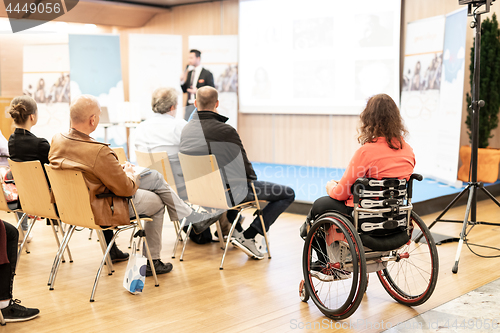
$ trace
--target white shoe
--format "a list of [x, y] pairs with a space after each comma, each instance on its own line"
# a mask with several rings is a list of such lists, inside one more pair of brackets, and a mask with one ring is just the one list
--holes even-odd
[[231, 242], [232, 244], [240, 249], [244, 252], [250, 257], [260, 260], [264, 259], [264, 255], [257, 249], [257, 245], [255, 241], [255, 239], [246, 239], [242, 233], [240, 237], [232, 239]]

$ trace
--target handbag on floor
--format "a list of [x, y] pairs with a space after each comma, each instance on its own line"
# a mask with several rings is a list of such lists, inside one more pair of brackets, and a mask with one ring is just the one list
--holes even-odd
[[123, 282], [123, 285], [126, 290], [133, 294], [137, 294], [142, 292], [144, 287], [145, 279], [146, 276], [147, 258], [141, 254], [137, 253], [136, 248], [135, 241], [133, 245], [128, 262]]

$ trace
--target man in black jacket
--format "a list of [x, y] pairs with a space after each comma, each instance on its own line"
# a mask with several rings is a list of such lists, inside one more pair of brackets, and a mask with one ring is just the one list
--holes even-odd
[[[263, 218], [267, 231], [279, 216], [294, 200], [295, 194], [292, 188], [277, 184], [258, 180], [252, 165], [249, 160], [237, 131], [231, 126], [224, 123], [229, 119], [217, 113], [217, 109], [219, 105], [217, 89], [210, 87], [204, 87], [197, 90], [195, 105], [198, 109], [193, 118], [184, 128], [181, 135], [180, 152], [189, 155], [201, 155], [214, 154], [216, 158], [223, 177], [230, 186], [234, 205], [244, 202], [253, 200], [253, 193], [249, 184], [253, 180], [258, 198], [269, 202], [263, 210]], [[263, 255], [258, 249], [254, 239], [257, 234], [263, 234], [260, 219], [256, 217], [249, 228], [232, 240], [233, 245], [241, 249], [251, 257], [258, 259], [263, 259]], [[227, 215], [229, 222], [233, 222], [238, 212], [229, 210]]]
[[207, 86], [215, 87], [212, 73], [201, 66], [201, 52], [195, 49], [191, 49], [188, 58], [188, 66], [181, 77], [181, 87], [183, 92], [188, 94], [187, 102], [184, 116], [186, 121], [188, 120], [194, 108], [194, 103], [197, 90], [202, 87]]

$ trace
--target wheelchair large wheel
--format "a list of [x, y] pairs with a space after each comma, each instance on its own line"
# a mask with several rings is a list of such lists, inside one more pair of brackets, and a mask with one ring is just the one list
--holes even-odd
[[305, 240], [303, 255], [303, 272], [306, 292], [312, 299], [321, 312], [328, 317], [335, 320], [340, 320], [351, 316], [358, 307], [361, 301], [366, 288], [367, 279], [365, 254], [359, 236], [348, 219], [342, 215], [334, 212], [324, 214], [314, 222]]
[[391, 297], [400, 303], [410, 306], [414, 306], [422, 304], [429, 299], [435, 288], [437, 281], [439, 266], [437, 249], [433, 238], [429, 230], [421, 218], [413, 211], [411, 217], [412, 231], [411, 240], [397, 251], [398, 260], [394, 261], [389, 261], [386, 268], [377, 272], [378, 277], [384, 287]]

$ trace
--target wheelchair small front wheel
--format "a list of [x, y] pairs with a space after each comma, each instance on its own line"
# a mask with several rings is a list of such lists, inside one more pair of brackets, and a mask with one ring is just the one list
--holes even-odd
[[439, 264], [437, 249], [433, 237], [424, 222], [416, 213], [412, 211], [411, 218], [412, 233], [410, 241], [399, 249], [396, 254], [398, 258], [396, 261], [390, 261], [385, 269], [377, 272], [377, 275], [383, 286], [390, 296], [398, 302], [410, 306], [416, 306], [422, 304], [429, 299], [435, 288], [438, 276]]
[[320, 311], [329, 318], [336, 320], [345, 319], [352, 315], [359, 305], [366, 289], [366, 261], [363, 247], [358, 234], [348, 219], [339, 213], [333, 212], [328, 212], [317, 218], [309, 231], [305, 240], [303, 255], [303, 272], [306, 291]]
[[308, 292], [307, 291], [305, 287], [305, 281], [303, 280], [302, 279], [299, 285], [299, 296], [302, 302], [306, 302], [308, 301], [310, 297]]

